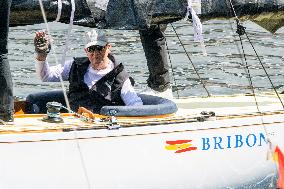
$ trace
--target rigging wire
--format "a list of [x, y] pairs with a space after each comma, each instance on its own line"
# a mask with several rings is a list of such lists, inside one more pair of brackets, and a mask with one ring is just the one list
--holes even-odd
[[[232, 2], [232, 0], [229, 0], [231, 9], [229, 10], [233, 11], [234, 16], [236, 20], [237, 28], [237, 32], [236, 32], [239, 36], [243, 53], [243, 55], [246, 67], [247, 73], [249, 77], [249, 80], [250, 84], [253, 94], [257, 109], [257, 110], [261, 117], [261, 121], [267, 140], [268, 146], [267, 144], [268, 149], [267, 154], [267, 160], [268, 158], [273, 156], [273, 149], [272, 145], [271, 138], [268, 134], [268, 131], [265, 125], [264, 126], [263, 114], [260, 110], [259, 105], [257, 101], [256, 95], [254, 89], [252, 82], [252, 79], [249, 70], [243, 44], [241, 36], [245, 34], [255, 53], [258, 59], [270, 81], [283, 107], [284, 107], [280, 97], [273, 84], [268, 74], [259, 57], [245, 30], [245, 26], [244, 28], [240, 23], [240, 21], [236, 14], [234, 6]], [[276, 171], [277, 173], [277, 168], [276, 163], [274, 167]], [[235, 44], [237, 45], [239, 51], [240, 53], [240, 50], [237, 43]], [[271, 182], [273, 183], [273, 178]], [[233, 29], [232, 25], [231, 28]]]
[[203, 88], [204, 88], [206, 92], [208, 97], [210, 97], [211, 96], [205, 85], [205, 82], [204, 84], [203, 80], [198, 72], [198, 71], [190, 57], [189, 54], [186, 49], [179, 36], [179, 35], [174, 27], [172, 23], [171, 22], [171, 27], [172, 27], [174, 32], [178, 39], [187, 57], [193, 67], [194, 70], [199, 79], [199, 80], [203, 86]]
[[[235, 9], [231, 0], [229, 0], [230, 2], [231, 9], [233, 12], [236, 19], [237, 25], [237, 32], [239, 35], [241, 34], [245, 35], [249, 42], [249, 43], [251, 46], [258, 60], [261, 65], [261, 66], [265, 73], [272, 87], [280, 102], [284, 110], [284, 105], [282, 100], [271, 79], [270, 76], [267, 71], [256, 50], [248, 35], [245, 30], [245, 26], [244, 28], [240, 23], [240, 21], [236, 14]], [[240, 34], [238, 33], [239, 31], [240, 33]]]
[[284, 110], [284, 105], [282, 100], [272, 81], [270, 76], [267, 71], [256, 50], [251, 41], [246, 32], [245, 33], [245, 34], [248, 40], [256, 55], [266, 75], [269, 80], [269, 83], [270, 81], [272, 87], [280, 102]]
[[[273, 84], [272, 79], [271, 81], [270, 77], [265, 68], [257, 53], [246, 32], [245, 33], [245, 34], [255, 53], [260, 63], [272, 86], [278, 98], [281, 103], [283, 108], [284, 108], [284, 105], [274, 85]], [[268, 147], [269, 151], [267, 153], [267, 159], [269, 159], [269, 156], [273, 156], [273, 149], [271, 140], [269, 136], [268, 137], [268, 132], [266, 126], [265, 127], [263, 119], [263, 115], [261, 112], [261, 118], [263, 125], [263, 127], [265, 131], [268, 144]], [[259, 112], [260, 112], [258, 104], [257, 107]], [[275, 164], [275, 168], [277, 172], [277, 168]], [[256, 96], [254, 95], [255, 100], [256, 100]], [[270, 182], [273, 182], [273, 178], [272, 181]], [[257, 101], [255, 102], [257, 103]], [[253, 91], [253, 88], [252, 89]]]
[[[260, 114], [261, 118], [261, 123], [263, 127], [265, 134], [266, 138], [267, 138], [269, 143], [268, 147], [267, 156], [267, 160], [269, 155], [272, 156], [272, 149], [270, 141], [270, 137], [268, 136], [268, 132], [266, 126], [264, 125], [263, 114], [260, 110], [258, 102], [256, 96], [254, 88], [252, 81], [252, 78], [250, 73], [248, 64], [244, 48], [243, 42], [241, 37], [244, 33], [245, 32], [245, 28], [243, 26], [241, 27], [240, 23], [237, 16], [233, 5], [231, 1], [231, 0], [230, 1], [230, 5], [231, 9], [229, 10], [233, 10], [233, 12], [235, 16], [237, 24], [237, 31], [236, 33], [238, 34], [240, 43], [241, 43], [241, 50], [237, 42], [235, 40], [235, 44], [239, 53], [242, 57], [241, 58], [242, 63], [241, 66], [245, 66], [244, 69], [247, 75], [249, 81], [249, 85], [252, 91], [258, 114]], [[234, 29], [231, 22], [229, 21], [232, 31], [234, 31]], [[277, 171], [277, 167], [275, 167], [276, 172]], [[242, 48], [242, 53], [241, 51]], [[273, 183], [273, 180], [272, 181]]]
[[[239, 53], [242, 57], [241, 58], [242, 64], [239, 65], [244, 66], [245, 69], [244, 69], [247, 75], [248, 80], [249, 84], [249, 88], [253, 91], [252, 92], [257, 109], [258, 112], [260, 112], [258, 101], [257, 101], [254, 88], [256, 88], [253, 85], [252, 79], [249, 68], [248, 63], [245, 52], [242, 38], [241, 37], [243, 34], [245, 28], [242, 28], [238, 27], [236, 33], [238, 34], [240, 43], [241, 43], [241, 50], [237, 42], [235, 40], [235, 44]], [[230, 26], [232, 30], [233, 32], [234, 30], [234, 29], [230, 20], [229, 19]]]
[[[241, 65], [240, 69], [241, 68], [245, 66], [246, 64], [244, 60], [243, 53], [242, 53], [238, 43], [237, 44], [237, 39], [233, 33], [234, 41], [235, 45], [239, 54], [240, 56], [241, 54], [241, 58], [240, 59], [242, 63], [240, 63], [240, 67]], [[229, 18], [229, 21], [230, 27], [233, 32], [235, 31], [233, 27], [233, 24]], [[248, 71], [246, 70], [248, 69], [244, 69], [247, 75], [249, 75]]]
[[167, 50], [168, 57], [170, 62], [170, 65], [173, 77], [174, 83], [175, 87], [176, 85], [176, 90], [178, 98], [179, 99], [180, 98], [179, 91], [176, 80], [173, 67], [172, 61], [168, 45], [166, 38], [165, 36], [165, 42]]
[[[242, 57], [241, 56], [242, 65], [240, 65], [245, 67], [245, 69], [244, 69], [247, 75], [249, 83], [250, 88], [252, 91], [252, 92], [257, 109], [258, 112], [261, 113], [258, 102], [256, 98], [256, 95], [253, 84], [252, 79], [249, 68], [248, 63], [245, 52], [242, 37], [240, 36], [244, 35], [245, 31], [245, 27], [241, 26], [240, 23], [239, 18], [238, 18], [233, 5], [231, 1], [231, 0], [230, 1], [230, 5], [231, 9], [229, 10], [233, 11], [233, 13], [236, 19], [237, 25], [237, 31], [236, 33], [238, 34], [240, 43], [241, 43], [241, 49], [240, 49], [238, 44], [235, 42], [237, 49], [239, 53]], [[231, 22], [229, 20], [230, 26], [231, 24], [231, 29], [234, 31], [233, 27]], [[242, 49], [242, 53], [241, 51]]]
[[257, 109], [257, 111], [260, 113], [261, 112], [259, 106], [258, 102], [256, 98], [256, 94], [254, 88], [252, 80], [252, 75], [251, 77], [250, 70], [248, 64], [248, 63], [245, 52], [242, 37], [241, 39], [241, 34], [239, 34], [240, 44], [241, 42], [242, 54], [244, 59], [245, 65], [245, 69], [248, 77], [250, 88], [252, 91], [254, 99]]
[[[75, 9], [75, 1], [73, 0], [71, 0], [72, 10], [71, 9], [70, 21], [68, 29], [68, 35], [66, 41], [65, 47], [62, 59], [62, 61], [66, 61], [65, 60], [66, 53], [68, 49], [68, 45], [70, 40], [70, 35], [73, 24]], [[78, 139], [77, 133], [75, 129], [74, 134], [74, 139], [76, 139], [77, 148], [80, 156], [81, 163], [88, 188], [91, 189], [91, 187], [85, 163], [80, 145]], [[48, 34], [50, 35], [50, 41], [51, 45], [53, 45], [52, 43], [53, 41], [49, 26], [47, 21], [45, 12], [42, 0], [39, 0], [41, 10]], [[65, 88], [63, 80], [61, 74], [59, 74], [60, 81], [64, 96], [68, 111], [71, 112], [71, 110], [68, 98], [66, 92], [66, 88]], [[53, 53], [55, 60], [56, 65], [59, 65], [55, 50], [55, 48], [53, 48]], [[59, 4], [59, 10], [60, 8], [60, 2]], [[59, 12], [61, 13], [61, 9]]]

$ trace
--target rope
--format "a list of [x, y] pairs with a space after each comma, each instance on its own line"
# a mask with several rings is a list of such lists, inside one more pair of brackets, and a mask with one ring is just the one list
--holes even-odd
[[[68, 52], [70, 38], [71, 32], [73, 25], [74, 16], [75, 10], [75, 4], [74, 0], [71, 0], [72, 8], [71, 12], [70, 21], [68, 28], [67, 38], [66, 39], [63, 53], [61, 61], [62, 66], [65, 62], [66, 56], [67, 50]], [[60, 78], [61, 85], [63, 89], [64, 98], [66, 102], [67, 107], [69, 112], [71, 111], [70, 105], [67, 95], [65, 87], [64, 89], [64, 84], [62, 80], [62, 78], [60, 75], [61, 80]]]
[[149, 24], [148, 22], [148, 27], [152, 25], [153, 15], [154, 10], [154, 6], [157, 6], [155, 5], [157, 4], [154, 5], [154, 2], [156, 1], [153, 0], [151, 1], [150, 2], [150, 6], [149, 4], [150, 9], [149, 7], [148, 17], [150, 20]]
[[[91, 187], [85, 164], [83, 157], [83, 156], [78, 139], [78, 136], [76, 131], [75, 129], [74, 135], [74, 139], [76, 139], [77, 148], [80, 156], [81, 164], [83, 168], [84, 176], [85, 176], [88, 188], [91, 189]], [[73, 0], [71, 0], [72, 8], [70, 19], [70, 23], [68, 29], [68, 34], [67, 39], [68, 41], [66, 42], [65, 49], [63, 55], [62, 60], [65, 60], [65, 56], [68, 49], [68, 46], [70, 38], [70, 33], [72, 28], [74, 16], [75, 8], [75, 1]], [[51, 45], [53, 45], [52, 42], [53, 42], [51, 33], [49, 27], [46, 17], [45, 11], [43, 5], [42, 0], [39, 0], [41, 10], [43, 17], [47, 30], [50, 35], [50, 41]], [[63, 80], [61, 74], [59, 74], [60, 81], [64, 96], [67, 106], [68, 111], [71, 111], [69, 101], [67, 97], [66, 91]], [[58, 60], [55, 52], [55, 48], [51, 48], [53, 49], [53, 54], [55, 58], [56, 65], [58, 65]]]
[[59, 22], [59, 21], [61, 17], [62, 9], [62, 0], [58, 0], [58, 10], [57, 17], [55, 21], [58, 22]]
[[[87, 117], [78, 113], [71, 110], [71, 112], [69, 112], [80, 118], [84, 120], [82, 121], [91, 122], [89, 123], [94, 123], [97, 121], [95, 119]], [[61, 108], [66, 109], [64, 110], [68, 110], [68, 108], [62, 105], [61, 104]]]
[[194, 31], [194, 40], [197, 41], [203, 41], [202, 30], [202, 25], [199, 18], [198, 17], [195, 11], [192, 7], [192, 3], [191, 0], [188, 0], [187, 12], [185, 18], [187, 19], [189, 15], [189, 13], [191, 13], [193, 25]]
[[203, 87], [204, 88], [206, 92], [208, 97], [210, 97], [211, 96], [204, 83], [201, 77], [198, 72], [198, 71], [191, 59], [188, 52], [187, 51], [178, 34], [173, 25], [172, 23], [171, 25], [172, 27], [174, 32], [175, 32], [176, 35], [181, 45], [182, 46], [185, 53], [191, 64], [192, 65], [195, 72], [198, 77], [200, 82], [202, 83]]
[[196, 41], [200, 43], [202, 51], [204, 56], [207, 56], [207, 54], [206, 50], [202, 33], [202, 25], [200, 20], [195, 11], [192, 7], [192, 0], [188, 0], [187, 12], [185, 18], [187, 19], [189, 15], [189, 13], [191, 13], [192, 19], [192, 23], [194, 31], [194, 41]]
[[[42, 0], [39, 0], [40, 6], [44, 21], [47, 31], [49, 35], [51, 47], [52, 45], [54, 48], [50, 49], [52, 50], [53, 57], [54, 55], [56, 65], [60, 65], [58, 63], [58, 59], [56, 55], [55, 49], [55, 44], [54, 46], [53, 41], [54, 41], [52, 36], [51, 33], [47, 20], [45, 12], [43, 5]], [[67, 97], [66, 91], [63, 80], [61, 74], [59, 74], [59, 77], [60, 81], [64, 96], [65, 100], [66, 103], [68, 108], [70, 109], [70, 106], [69, 101]]]

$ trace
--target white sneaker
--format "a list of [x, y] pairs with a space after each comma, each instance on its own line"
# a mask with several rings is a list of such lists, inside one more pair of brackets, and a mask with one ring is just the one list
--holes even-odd
[[163, 92], [159, 92], [152, 89], [148, 87], [146, 91], [143, 91], [139, 93], [149, 95], [156, 96], [167, 99], [172, 100], [173, 100], [173, 95], [172, 90], [173, 89], [169, 88], [165, 91]]

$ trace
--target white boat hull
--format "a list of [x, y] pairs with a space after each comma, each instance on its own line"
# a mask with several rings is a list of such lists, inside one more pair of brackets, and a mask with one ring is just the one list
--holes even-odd
[[[57, 124], [42, 122], [42, 117], [19, 117], [15, 119], [14, 125], [0, 127], [0, 189], [79, 189], [111, 189], [115, 188], [130, 189], [153, 189], [160, 188], [167, 189], [248, 188], [276, 188], [278, 169], [276, 161], [272, 157], [274, 148], [277, 144], [284, 152], [284, 111], [276, 111], [283, 109], [274, 95], [257, 96], [260, 111], [265, 113], [257, 115], [254, 98], [250, 96], [216, 97], [208, 98], [190, 98], [176, 101], [180, 109], [176, 115], [164, 118], [150, 118], [118, 120], [123, 127], [116, 130], [109, 130], [101, 123], [94, 128], [94, 123], [85, 123], [72, 116], [64, 116], [64, 123]], [[204, 110], [215, 112], [217, 116], [201, 122], [193, 117]]]
[[[273, 139], [272, 143], [277, 144], [283, 149], [284, 117], [278, 114], [263, 117], [257, 116], [243, 118], [227, 119], [211, 121], [151, 126], [124, 128], [117, 130], [106, 130], [108, 129], [64, 132], [55, 132], [1, 135], [0, 140], [1, 155], [0, 160], [0, 188], [21, 189], [25, 188], [58, 189], [66, 188], [70, 189], [87, 188], [105, 189], [112, 188], [135, 189], [168, 188], [247, 188], [261, 188], [269, 186], [274, 187], [277, 173], [277, 167], [274, 161], [267, 157], [270, 151], [266, 136]], [[183, 149], [183, 145], [174, 151], [166, 141], [178, 141], [180, 140], [193, 140], [185, 144], [190, 144], [197, 149], [179, 153], [174, 153], [178, 150]]]

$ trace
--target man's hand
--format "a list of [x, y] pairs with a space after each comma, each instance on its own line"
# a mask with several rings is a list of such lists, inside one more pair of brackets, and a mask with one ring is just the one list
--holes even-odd
[[50, 51], [51, 47], [50, 40], [48, 36], [49, 35], [45, 33], [47, 32], [42, 31], [38, 31], [37, 33], [36, 31], [36, 37], [35, 35], [34, 42], [35, 50], [37, 54], [36, 59], [40, 61], [42, 61], [46, 60], [47, 55]]

